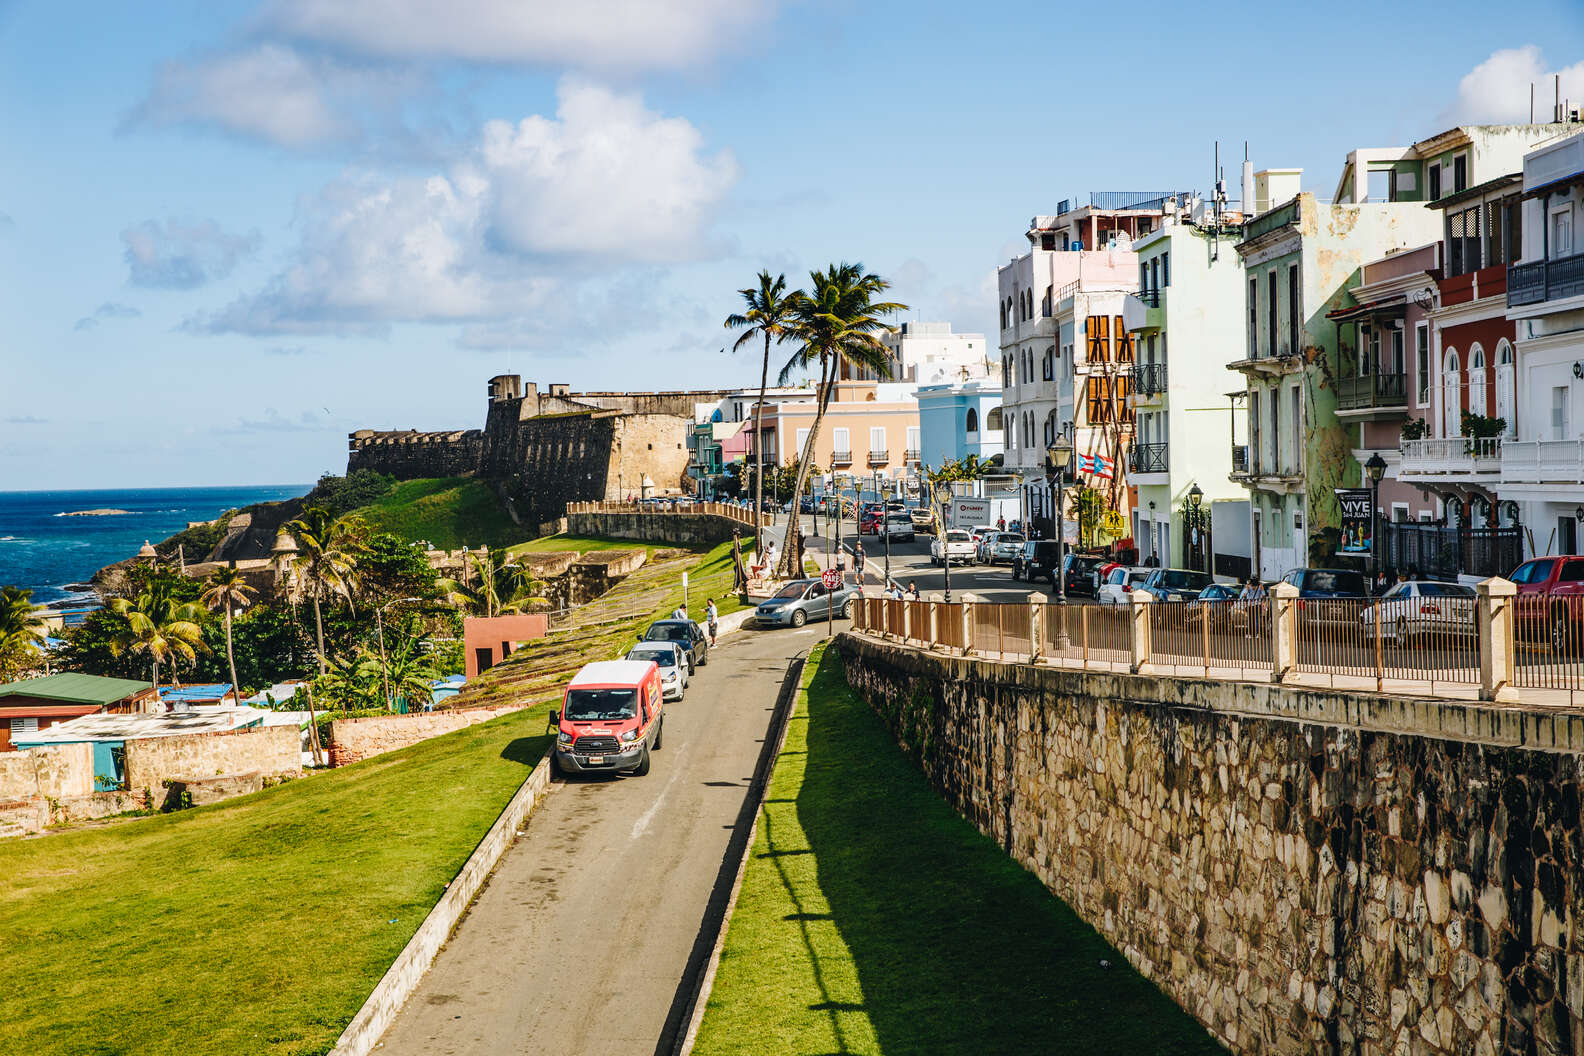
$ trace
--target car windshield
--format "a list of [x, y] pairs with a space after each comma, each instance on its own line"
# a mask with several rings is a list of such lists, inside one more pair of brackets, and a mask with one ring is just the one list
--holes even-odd
[[636, 714], [636, 691], [632, 688], [569, 689], [562, 718], [573, 721], [609, 721], [634, 718]]
[[1427, 596], [1442, 596], [1462, 598], [1474, 597], [1475, 593], [1473, 589], [1465, 585], [1445, 583], [1420, 583], [1419, 587], [1420, 593]]
[[1361, 595], [1365, 593], [1365, 584], [1361, 575], [1355, 572], [1324, 570], [1310, 570], [1305, 585], [1307, 589], [1330, 593], [1357, 594]]
[[629, 652], [627, 659], [635, 660], [651, 660], [661, 667], [670, 667], [676, 665], [676, 655], [674, 649], [635, 650]]
[[655, 641], [669, 641], [686, 642], [690, 640], [690, 635], [686, 626], [679, 623], [659, 623], [651, 626], [645, 634], [645, 639]]
[[1512, 582], [1525, 584], [1530, 583], [1543, 582], [1549, 578], [1552, 562], [1548, 560], [1538, 560], [1519, 567], [1511, 577]]
[[801, 598], [809, 585], [806, 581], [796, 581], [786, 585], [772, 597], [776, 599], [788, 600]]
[[1205, 573], [1177, 570], [1164, 570], [1162, 577], [1162, 582], [1165, 587], [1177, 590], [1190, 590], [1199, 591], [1211, 582], [1209, 576]]

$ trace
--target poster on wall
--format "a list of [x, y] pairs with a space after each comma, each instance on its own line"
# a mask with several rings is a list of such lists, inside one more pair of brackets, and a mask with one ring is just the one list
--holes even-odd
[[1373, 525], [1371, 493], [1369, 489], [1334, 489], [1340, 510], [1341, 532], [1338, 549], [1339, 553], [1350, 554], [1370, 554], [1372, 550], [1372, 537]]

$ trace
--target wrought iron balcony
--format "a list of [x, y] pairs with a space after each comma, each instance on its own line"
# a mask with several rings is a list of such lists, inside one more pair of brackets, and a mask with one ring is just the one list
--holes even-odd
[[1584, 295], [1584, 252], [1566, 257], [1508, 266], [1507, 303], [1509, 307], [1533, 304], [1570, 297]]
[[1135, 363], [1132, 371], [1134, 392], [1141, 397], [1149, 397], [1165, 392], [1167, 388], [1167, 366], [1164, 362]]
[[1405, 411], [1407, 406], [1406, 391], [1406, 376], [1402, 374], [1371, 374], [1363, 376], [1347, 376], [1338, 380], [1338, 411], [1399, 410]]
[[1169, 445], [1165, 443], [1150, 443], [1146, 444], [1134, 443], [1129, 450], [1129, 472], [1136, 474], [1167, 472], [1169, 467], [1168, 450]]
[[1248, 445], [1233, 445], [1231, 455], [1232, 473], [1247, 473], [1249, 468], [1249, 450]]
[[832, 465], [849, 465], [853, 463], [852, 455], [850, 451], [834, 451], [832, 454]]
[[904, 461], [909, 462], [916, 462], [920, 461], [921, 453], [920, 449], [906, 449], [904, 453]]
[[885, 464], [889, 461], [888, 449], [872, 450], [868, 454], [868, 465], [873, 466]]
[[1134, 295], [1149, 308], [1158, 308], [1160, 305], [1160, 291], [1158, 288], [1140, 289]]

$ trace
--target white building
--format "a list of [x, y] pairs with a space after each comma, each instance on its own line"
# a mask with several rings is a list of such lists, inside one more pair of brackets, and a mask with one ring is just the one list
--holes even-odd
[[[881, 338], [890, 353], [891, 381], [929, 385], [989, 379], [993, 374], [995, 363], [983, 334], [953, 334], [950, 322], [928, 322], [906, 321]], [[876, 380], [870, 371], [853, 372], [843, 363], [842, 376], [845, 380], [852, 374], [863, 380]]]
[[1501, 442], [1501, 498], [1519, 502], [1530, 538], [1528, 550], [1537, 555], [1579, 553], [1579, 514], [1584, 511], [1584, 136], [1583, 132], [1559, 139], [1528, 153], [1523, 160], [1524, 211], [1522, 221], [1523, 258], [1508, 268], [1507, 291], [1508, 316], [1516, 327], [1517, 438]]

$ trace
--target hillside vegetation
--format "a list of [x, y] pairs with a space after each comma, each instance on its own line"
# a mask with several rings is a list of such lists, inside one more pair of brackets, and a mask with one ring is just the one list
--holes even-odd
[[387, 531], [409, 541], [426, 540], [439, 549], [455, 549], [464, 545], [498, 547], [523, 542], [534, 534], [534, 528], [518, 525], [507, 515], [493, 491], [478, 480], [455, 478], [427, 478], [394, 483], [381, 497], [349, 510], [365, 520], [376, 530]]

